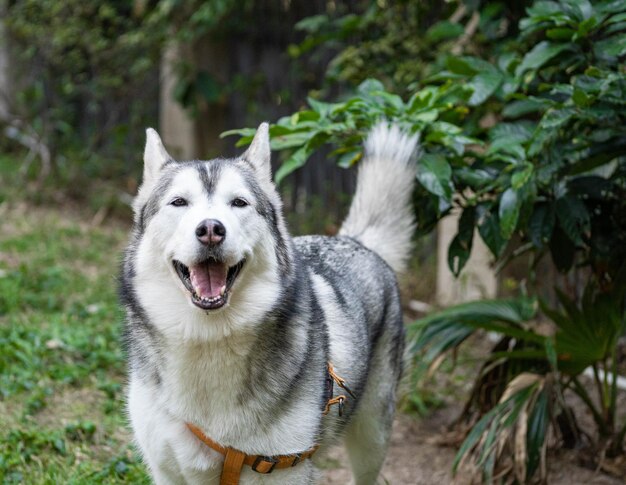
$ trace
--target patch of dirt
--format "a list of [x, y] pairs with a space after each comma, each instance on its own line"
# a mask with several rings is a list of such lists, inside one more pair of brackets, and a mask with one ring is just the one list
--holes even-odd
[[[469, 485], [468, 477], [460, 473], [454, 478], [451, 471], [456, 452], [453, 448], [436, 444], [438, 436], [445, 427], [458, 416], [459, 408], [455, 406], [449, 406], [435, 412], [427, 418], [421, 420], [405, 415], [399, 415], [395, 420], [389, 451], [378, 483], [394, 485], [445, 485], [449, 484]], [[590, 485], [623, 485], [623, 481], [599, 472], [577, 466], [575, 453], [560, 452], [559, 454], [550, 456], [548, 460], [548, 484], [559, 485], [585, 484]], [[328, 485], [344, 485], [352, 482], [348, 457], [343, 447], [338, 446], [328, 454], [333, 458], [332, 463], [336, 466], [325, 471], [324, 483]]]
[[12, 203], [5, 202], [0, 204], [0, 234], [6, 239], [20, 236], [27, 233], [32, 233], [39, 226], [54, 223], [55, 227], [69, 229], [77, 229], [83, 234], [96, 227], [106, 227], [115, 230], [127, 231], [130, 226], [130, 220], [114, 217], [99, 218], [99, 211], [94, 212], [69, 201], [63, 201], [61, 211], [59, 207], [50, 207], [40, 206], [21, 201]]
[[97, 429], [94, 439], [95, 443], [105, 442], [112, 437], [116, 442], [126, 443], [131, 442], [132, 434], [129, 428], [125, 426], [116, 426], [113, 432], [105, 436], [106, 432], [103, 425], [105, 418], [103, 411], [103, 404], [107, 398], [103, 391], [91, 388], [71, 388], [55, 394], [49, 398], [45, 407], [32, 417], [42, 428], [63, 428], [78, 421], [90, 421], [96, 424]]
[[41, 411], [34, 415], [34, 418], [40, 426], [51, 428], [60, 428], [65, 426], [78, 420], [90, 420], [96, 422], [100, 421], [101, 417], [99, 412], [98, 412], [105, 397], [104, 393], [98, 390], [87, 388], [73, 388], [58, 393], [54, 393], [47, 401], [46, 405]]

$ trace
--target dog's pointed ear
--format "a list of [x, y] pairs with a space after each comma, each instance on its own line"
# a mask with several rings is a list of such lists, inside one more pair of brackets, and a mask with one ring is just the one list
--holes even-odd
[[146, 131], [146, 143], [144, 153], [144, 165], [143, 182], [144, 184], [152, 182], [158, 175], [158, 174], [165, 163], [172, 159], [165, 149], [160, 137], [155, 129], [149, 128]]
[[247, 160], [257, 171], [259, 173], [260, 177], [271, 180], [271, 157], [270, 148], [269, 127], [268, 123], [264, 122], [259, 125], [259, 126], [253, 139], [249, 147], [243, 155], [243, 158]]

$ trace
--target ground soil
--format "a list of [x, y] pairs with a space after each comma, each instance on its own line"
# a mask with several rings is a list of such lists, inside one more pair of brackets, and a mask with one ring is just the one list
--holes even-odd
[[[459, 408], [455, 406], [449, 406], [435, 412], [429, 418], [419, 419], [405, 415], [398, 416], [395, 423], [390, 448], [379, 482], [380, 484], [401, 485], [443, 485], [450, 484], [463, 485], [468, 484], [467, 477], [460, 472], [457, 477], [453, 477], [451, 471], [453, 461], [456, 452], [454, 448], [437, 444], [442, 433], [457, 415]], [[625, 483], [624, 481], [601, 472], [581, 467], [576, 464], [577, 456], [573, 453], [562, 453], [557, 456], [549, 456], [548, 484], [555, 485], [616, 485]], [[338, 447], [329, 455], [333, 458], [327, 458], [324, 483], [331, 485], [344, 485], [350, 483], [351, 476], [347, 454], [342, 447]]]

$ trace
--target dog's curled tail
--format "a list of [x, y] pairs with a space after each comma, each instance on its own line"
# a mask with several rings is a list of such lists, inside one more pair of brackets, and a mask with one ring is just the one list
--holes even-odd
[[338, 234], [352, 237], [358, 240], [364, 245], [378, 254], [398, 273], [404, 270], [412, 246], [411, 241], [415, 228], [415, 221], [411, 202], [411, 198], [416, 176], [416, 167], [418, 136], [411, 136], [401, 130], [397, 125], [380, 122], [370, 132], [364, 144], [365, 154], [358, 171], [356, 191], [348, 215]]

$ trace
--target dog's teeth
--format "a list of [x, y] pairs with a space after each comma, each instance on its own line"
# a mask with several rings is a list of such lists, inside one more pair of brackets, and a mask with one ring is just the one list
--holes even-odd
[[221, 287], [220, 292], [220, 296], [223, 296], [226, 290], [226, 285], [225, 285]]

